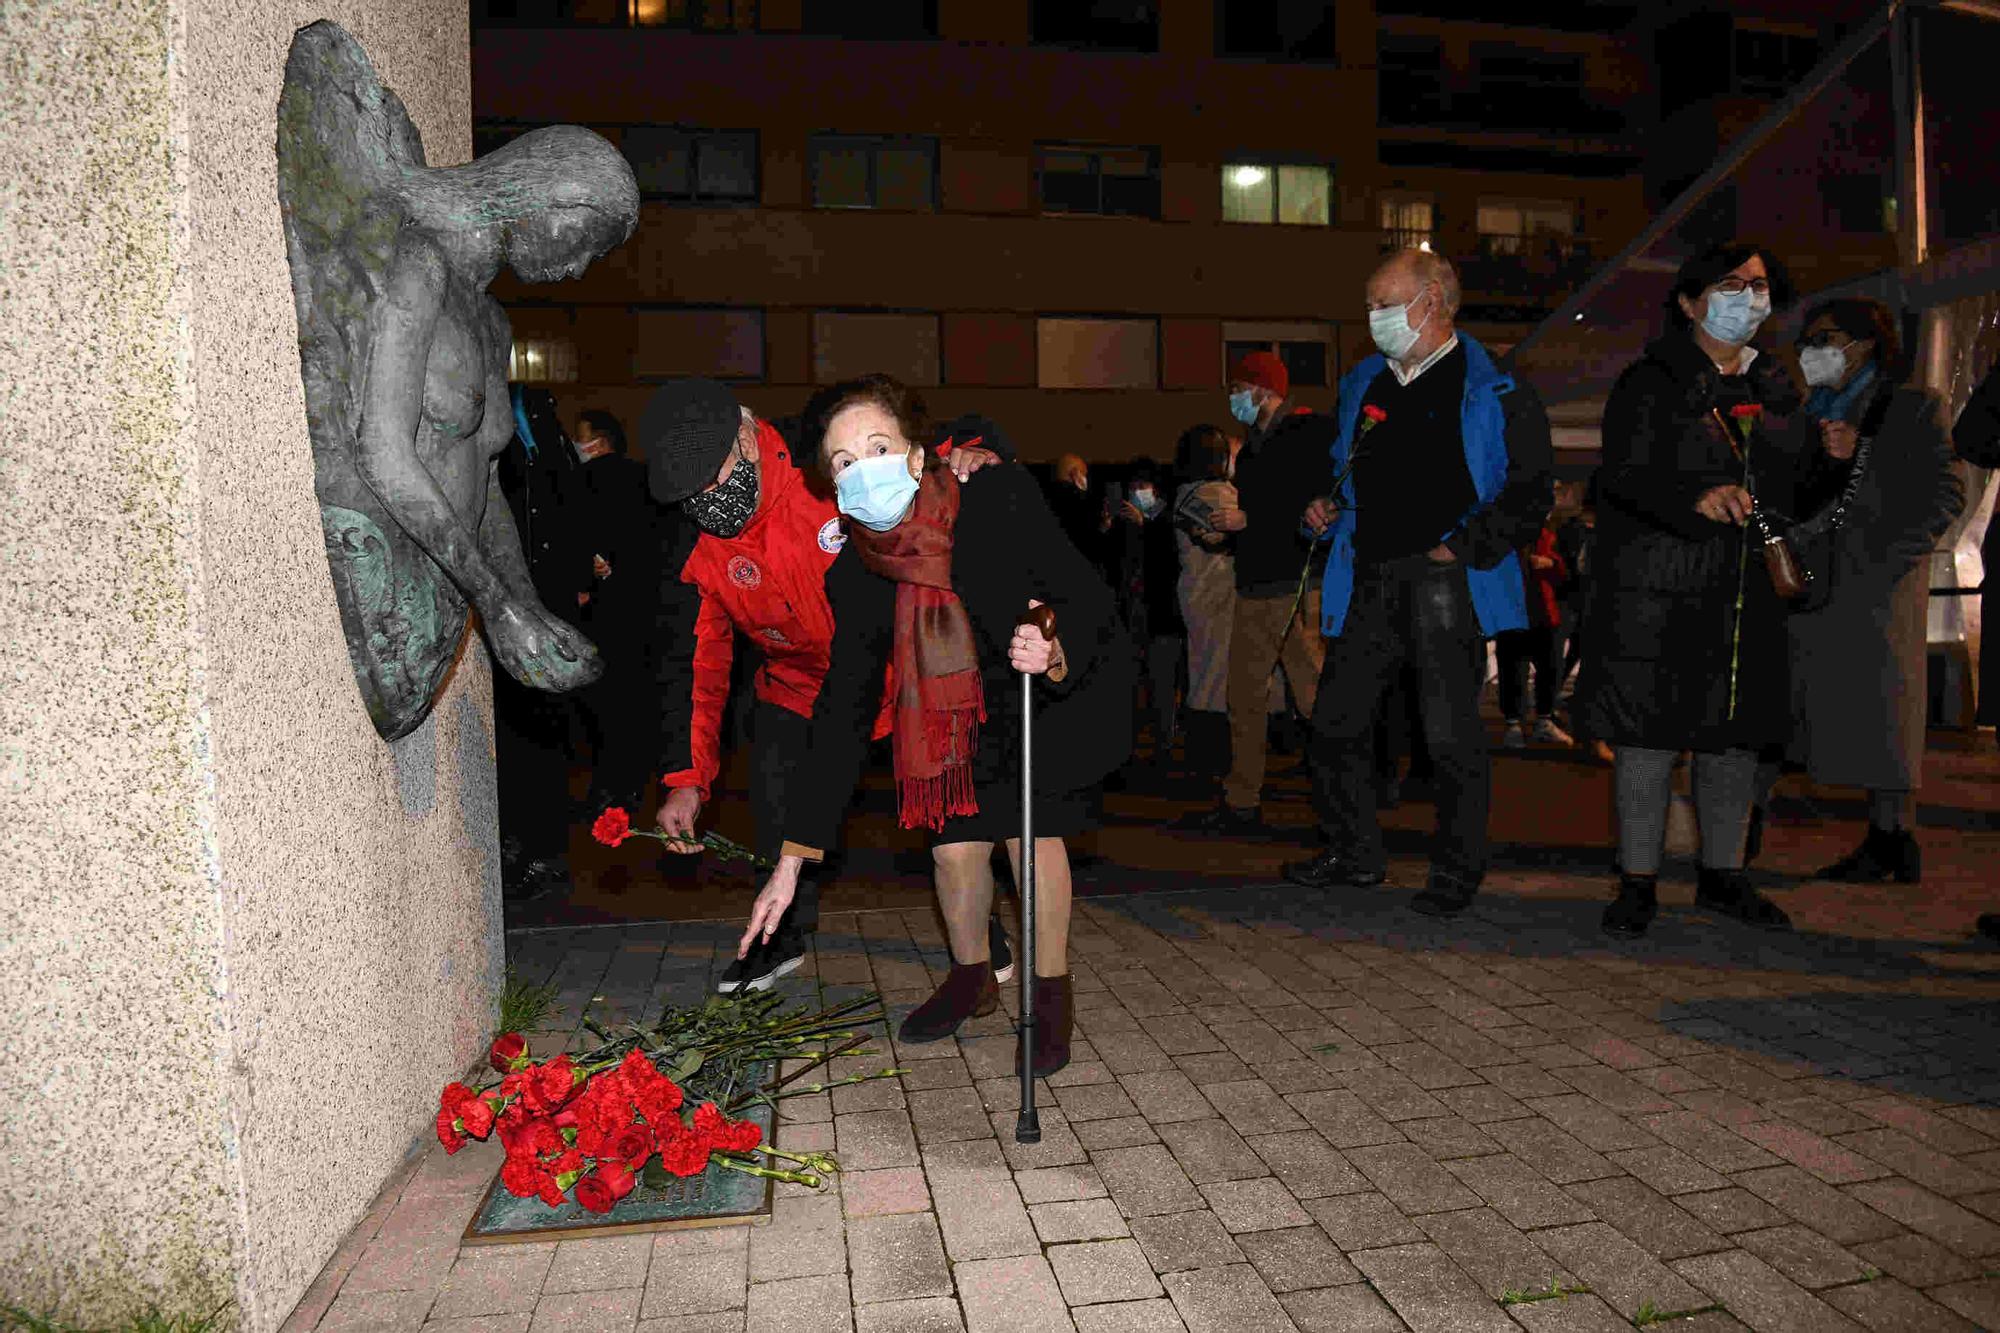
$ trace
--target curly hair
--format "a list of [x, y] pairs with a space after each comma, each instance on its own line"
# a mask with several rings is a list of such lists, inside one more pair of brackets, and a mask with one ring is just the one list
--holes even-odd
[[[887, 374], [873, 373], [825, 386], [809, 399], [801, 415], [800, 442], [808, 488], [823, 498], [834, 495], [834, 478], [824, 454], [825, 435], [833, 419], [846, 409], [863, 403], [875, 406], [892, 416], [905, 439], [914, 447], [920, 447], [926, 437], [927, 416], [924, 402], [918, 392]], [[926, 466], [935, 465], [936, 459], [926, 458]]]

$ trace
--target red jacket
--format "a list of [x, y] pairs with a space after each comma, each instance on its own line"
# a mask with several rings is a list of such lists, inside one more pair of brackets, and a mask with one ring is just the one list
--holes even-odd
[[1544, 525], [1533, 545], [1527, 551], [1528, 556], [1545, 556], [1554, 563], [1547, 569], [1535, 569], [1530, 561], [1524, 560], [1528, 608], [1531, 626], [1553, 626], [1560, 623], [1560, 595], [1568, 574], [1566, 562], [1558, 549], [1555, 530]]
[[683, 567], [682, 581], [699, 589], [701, 600], [695, 635], [689, 768], [664, 775], [666, 787], [698, 787], [705, 802], [720, 767], [720, 722], [729, 691], [734, 638], [739, 631], [760, 646], [763, 658], [753, 681], [758, 699], [810, 718], [828, 665], [834, 619], [824, 589], [824, 575], [846, 538], [834, 503], [811, 495], [780, 434], [762, 419], [758, 420], [761, 494], [759, 509], [741, 533], [726, 540], [704, 532]]

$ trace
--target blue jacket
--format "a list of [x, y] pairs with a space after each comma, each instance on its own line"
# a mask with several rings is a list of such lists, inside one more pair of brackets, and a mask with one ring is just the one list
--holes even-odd
[[[1465, 455], [1478, 499], [1465, 518], [1494, 501], [1506, 483], [1508, 463], [1502, 396], [1516, 388], [1514, 380], [1499, 370], [1482, 344], [1462, 331], [1457, 335], [1466, 357], [1466, 377], [1461, 416]], [[1518, 554], [1511, 552], [1491, 568], [1466, 567], [1471, 598], [1482, 632], [1487, 636], [1528, 627], [1525, 592]], [[1352, 594], [1354, 571], [1355, 494], [1352, 477], [1342, 482], [1338, 517], [1326, 536], [1332, 544], [1322, 583], [1322, 632], [1330, 638], [1341, 635]], [[1343, 378], [1339, 386], [1338, 435], [1332, 450], [1335, 477], [1346, 471], [1364, 394], [1387, 363], [1379, 353], [1368, 356]], [[1453, 534], [1442, 533], [1440, 543]]]

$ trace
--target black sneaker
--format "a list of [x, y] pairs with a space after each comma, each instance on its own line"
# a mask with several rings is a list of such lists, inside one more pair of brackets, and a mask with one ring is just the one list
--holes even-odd
[[1412, 899], [1410, 905], [1413, 910], [1424, 915], [1443, 918], [1454, 917], [1465, 911], [1475, 899], [1478, 889], [1477, 883], [1470, 883], [1447, 872], [1434, 869], [1430, 872], [1427, 887]]
[[554, 857], [526, 859], [517, 863], [511, 874], [503, 876], [503, 902], [515, 904], [525, 903], [559, 890], [571, 888], [570, 873], [566, 854]]
[[1698, 908], [1732, 917], [1759, 928], [1769, 930], [1790, 930], [1792, 924], [1788, 915], [1776, 904], [1753, 888], [1744, 872], [1703, 867], [1699, 871], [1695, 903]]
[[1005, 984], [1015, 976], [1015, 965], [1008, 937], [999, 919], [995, 917], [989, 919], [989, 941], [990, 959], [996, 983]]
[[1306, 888], [1321, 889], [1339, 886], [1372, 887], [1383, 883], [1386, 875], [1382, 870], [1365, 868], [1357, 864], [1349, 854], [1328, 848], [1308, 860], [1287, 863], [1281, 868], [1284, 879]]
[[761, 991], [770, 989], [778, 979], [799, 969], [803, 964], [805, 953], [805, 937], [799, 933], [782, 930], [767, 943], [755, 943], [745, 957], [733, 960], [717, 982], [718, 993], [730, 994], [740, 991]]
[[1228, 837], [1261, 837], [1269, 834], [1272, 830], [1262, 821], [1260, 806], [1241, 810], [1224, 802], [1207, 810], [1177, 819], [1172, 826], [1175, 830], [1210, 834]]

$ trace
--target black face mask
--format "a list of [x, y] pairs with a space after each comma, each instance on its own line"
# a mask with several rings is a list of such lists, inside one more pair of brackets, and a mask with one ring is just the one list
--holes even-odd
[[688, 516], [701, 530], [721, 538], [737, 536], [755, 515], [760, 497], [760, 476], [757, 462], [739, 455], [727, 480], [712, 489], [688, 496], [681, 502]]

